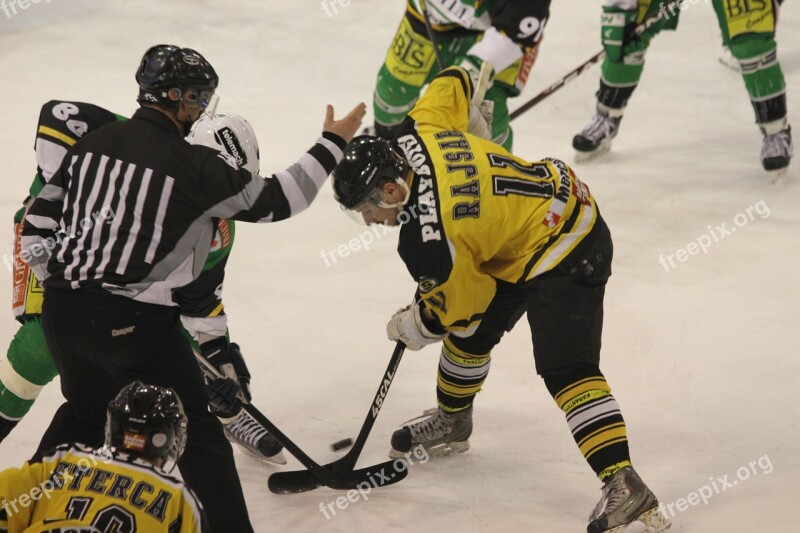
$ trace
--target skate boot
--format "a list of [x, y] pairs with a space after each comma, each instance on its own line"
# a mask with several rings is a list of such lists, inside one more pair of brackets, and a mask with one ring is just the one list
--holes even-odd
[[761, 152], [761, 160], [763, 168], [776, 178], [784, 174], [788, 168], [793, 152], [793, 148], [791, 136], [791, 129], [786, 118], [782, 120], [767, 124], [761, 125], [761, 129], [764, 134]]
[[573, 147], [576, 151], [576, 161], [580, 162], [589, 160], [610, 150], [611, 144], [611, 140], [617, 135], [623, 112], [621, 109], [602, 108], [598, 106], [597, 113], [582, 131], [582, 132], [573, 138]]
[[472, 407], [469, 408], [455, 413], [449, 413], [439, 408], [427, 409], [423, 415], [409, 421], [400, 429], [394, 432], [391, 439], [392, 450], [388, 453], [391, 458], [400, 458], [417, 446], [422, 445], [429, 456], [444, 456], [453, 453], [464, 453], [470, 448], [468, 439], [472, 432]]
[[590, 516], [586, 533], [623, 533], [629, 525], [637, 524], [637, 532], [642, 530], [639, 524], [644, 525], [646, 533], [657, 533], [668, 529], [671, 524], [658, 507], [658, 502], [655, 496], [644, 483], [632, 467], [625, 467], [618, 471], [606, 481], [602, 489], [601, 499]]
[[240, 415], [231, 422], [223, 425], [224, 432], [229, 441], [238, 445], [244, 453], [264, 462], [276, 464], [286, 464], [286, 460], [282, 452], [283, 446], [271, 435], [264, 429], [260, 423], [243, 410]]

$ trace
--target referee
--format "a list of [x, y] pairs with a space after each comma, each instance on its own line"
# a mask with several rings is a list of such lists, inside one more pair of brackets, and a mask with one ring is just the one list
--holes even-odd
[[39, 452], [73, 440], [94, 447], [102, 445], [106, 406], [123, 386], [135, 380], [175, 389], [183, 403], [189, 420], [187, 447], [178, 465], [183, 478], [198, 494], [214, 531], [252, 532], [231, 449], [218, 420], [207, 410], [209, 400], [201, 372], [182, 333], [173, 292], [199, 276], [213, 239], [213, 219], [222, 218], [251, 222], [272, 222], [290, 217], [307, 208], [342, 155], [342, 149], [358, 129], [366, 109], [362, 102], [340, 121], [334, 121], [332, 107], [328, 106], [322, 137], [289, 168], [265, 179], [239, 167], [235, 159], [210, 148], [185, 142], [184, 135], [204, 111], [218, 84], [218, 77], [212, 66], [195, 50], [159, 44], [146, 51], [136, 75], [140, 107], [129, 121], [108, 125], [85, 136], [70, 149], [61, 168], [45, 186], [28, 211], [23, 230], [21, 254], [44, 284], [46, 293], [42, 321], [47, 343], [59, 372], [65, 403], [58, 409], [39, 446]]

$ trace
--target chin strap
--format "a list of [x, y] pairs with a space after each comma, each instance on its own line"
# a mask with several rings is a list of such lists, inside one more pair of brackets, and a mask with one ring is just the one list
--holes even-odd
[[396, 178], [395, 181], [405, 193], [402, 201], [394, 203], [389, 203], [382, 201], [377, 206], [381, 208], [392, 209], [390, 208], [402, 209], [408, 202], [411, 196], [410, 189], [408, 185], [405, 180], [401, 177], [402, 178]]

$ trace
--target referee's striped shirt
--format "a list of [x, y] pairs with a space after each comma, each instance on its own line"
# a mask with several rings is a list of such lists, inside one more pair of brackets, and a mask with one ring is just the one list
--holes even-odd
[[239, 168], [233, 158], [207, 147], [186, 143], [171, 120], [156, 109], [140, 108], [130, 121], [112, 124], [88, 134], [69, 151], [60, 169], [42, 189], [27, 214], [22, 234], [22, 259], [28, 262], [47, 288], [103, 290], [145, 302], [174, 306], [172, 291], [193, 281], [200, 273], [211, 246], [215, 217], [251, 222], [272, 222], [294, 216], [309, 206], [340, 158], [346, 141], [328, 131], [290, 167], [266, 179]]

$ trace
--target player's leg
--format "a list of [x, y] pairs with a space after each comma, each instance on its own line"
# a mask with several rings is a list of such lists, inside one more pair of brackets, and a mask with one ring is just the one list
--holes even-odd
[[[387, 139], [391, 139], [396, 129], [415, 105], [419, 97], [421, 89], [439, 72], [435, 50], [429, 38], [423, 22], [414, 17], [407, 9], [393, 40], [377, 78], [376, 87], [373, 97], [373, 112], [375, 117], [374, 134]], [[474, 33], [436, 32], [435, 37], [445, 67], [457, 64], [479, 37]]]
[[[637, 41], [631, 50], [628, 35], [636, 25], [655, 13], [659, 9], [657, 3], [644, 0], [628, 0], [624, 2], [605, 0], [604, 5], [602, 32], [602, 40], [607, 53], [602, 64], [600, 84], [597, 94], [596, 113], [582, 131], [572, 139], [577, 161], [584, 161], [606, 152], [610, 149], [612, 140], [617, 134], [626, 107], [640, 80], [644, 67], [644, 58], [651, 38], [662, 29], [675, 29], [678, 19], [678, 11], [671, 15], [664, 22]], [[617, 7], [625, 3], [625, 9]], [[616, 46], [618, 54], [613, 53]]]
[[510, 122], [508, 99], [518, 96], [525, 87], [538, 54], [541, 39], [535, 47], [511, 65], [496, 74], [493, 80], [493, 84], [487, 92], [485, 99], [494, 102], [494, 110], [492, 124], [492, 141], [502, 146], [511, 153], [513, 149], [513, 129]]
[[[208, 398], [203, 377], [194, 355], [185, 338], [180, 325], [175, 323], [172, 328], [162, 327], [155, 342], [156, 346], [149, 347], [145, 345], [143, 349], [148, 355], [142, 358], [135, 367], [120, 369], [120, 375], [127, 376], [126, 380], [138, 379], [147, 380], [157, 385], [173, 388], [181, 399], [188, 418], [188, 437], [185, 451], [178, 464], [183, 480], [198, 494], [214, 531], [221, 529], [220, 524], [224, 524], [229, 531], [252, 531], [230, 443], [223, 433], [222, 423], [208, 410]], [[148, 368], [156, 368], [156, 372]]]
[[575, 442], [591, 468], [604, 483], [603, 498], [593, 514], [588, 529], [591, 533], [606, 531], [612, 527], [640, 520], [660, 531], [666, 524], [658, 510], [658, 501], [633, 470], [630, 458], [626, 427], [621, 411], [599, 366], [605, 284], [611, 272], [612, 246], [610, 235], [604, 221], [599, 217], [592, 232], [556, 269], [532, 280], [526, 288], [528, 296], [528, 317], [532, 334], [536, 367], [557, 405], [564, 413]]
[[27, 414], [43, 387], [57, 375], [57, 371], [49, 352], [41, 325], [40, 317], [36, 316], [24, 320], [11, 342], [5, 360], [0, 360], [0, 442], [4, 439], [22, 418]]
[[[267, 463], [278, 464], [286, 464], [286, 459], [282, 452], [283, 446], [255, 419], [243, 409], [232, 418], [218, 418], [223, 425], [224, 434], [230, 442], [237, 444], [242, 451], [248, 455]], [[183, 323], [181, 330], [194, 354], [201, 354], [202, 350], [197, 340], [193, 338]]]
[[762, 165], [766, 170], [780, 172], [788, 167], [793, 151], [790, 128], [787, 116], [786, 91], [785, 81], [777, 56], [775, 33], [779, 5], [770, 0], [756, 6], [735, 0], [714, 0], [713, 4], [721, 28], [724, 45], [728, 47], [739, 63], [746, 88], [755, 112], [756, 122], [764, 135], [761, 154]]
[[375, 135], [391, 140], [396, 129], [416, 103], [421, 89], [432, 72], [438, 71], [436, 64], [436, 54], [423, 25], [406, 11], [387, 53], [384, 63], [379, 72], [373, 97], [373, 110], [375, 121]]
[[422, 445], [429, 455], [444, 455], [454, 452], [463, 452], [469, 448], [468, 439], [472, 431], [472, 415], [474, 398], [481, 389], [490, 369], [491, 350], [500, 340], [505, 332], [509, 331], [524, 313], [526, 296], [517, 286], [498, 281], [497, 291], [488, 308], [478, 329], [469, 337], [448, 336], [442, 344], [437, 379], [437, 407], [426, 411], [422, 416], [409, 422], [393, 434], [390, 456], [401, 457], [415, 447]]
[[30, 409], [42, 388], [54, 378], [57, 372], [47, 347], [41, 324], [43, 289], [28, 265], [19, 259], [21, 249], [20, 245], [22, 222], [26, 209], [21, 207], [14, 216], [14, 250], [12, 308], [15, 318], [20, 322], [21, 326], [10, 343], [6, 359], [0, 362], [0, 442], [4, 439]]
[[65, 436], [81, 441], [65, 424], [76, 419], [85, 427], [88, 440], [96, 441], [98, 433], [102, 436], [106, 407], [122, 387], [137, 379], [144, 382], [174, 389], [181, 399], [188, 418], [189, 430], [186, 449], [179, 463], [183, 478], [199, 497], [214, 530], [252, 531], [230, 445], [222, 432], [221, 423], [207, 410], [208, 398], [199, 367], [179, 325], [178, 313], [173, 308], [144, 304], [120, 297], [77, 291], [49, 290], [44, 304], [43, 323], [48, 344], [61, 376], [62, 390], [73, 412], [67, 414], [67, 407], [59, 411], [65, 417], [54, 420], [48, 433], [49, 439], [58, 443], [65, 442]]

